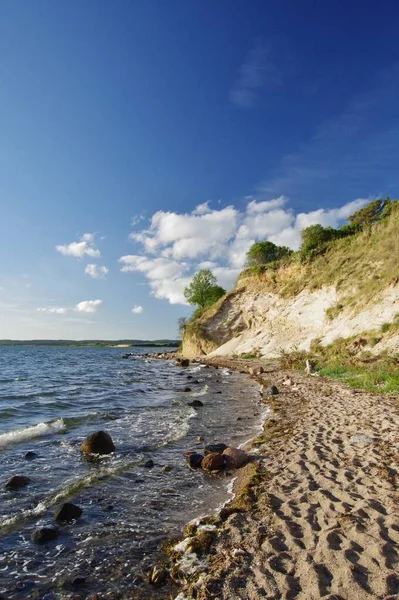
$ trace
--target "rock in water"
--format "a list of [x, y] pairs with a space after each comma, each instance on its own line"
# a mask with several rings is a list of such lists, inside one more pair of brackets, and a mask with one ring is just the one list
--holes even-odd
[[225, 457], [220, 453], [212, 453], [205, 456], [201, 463], [202, 469], [209, 471], [219, 471], [223, 469], [225, 465]]
[[204, 404], [199, 400], [196, 399], [189, 403], [187, 404], [195, 408], [204, 406]]
[[204, 456], [198, 453], [192, 451], [188, 451], [184, 453], [186, 460], [190, 467], [195, 468], [201, 467], [202, 460], [204, 459]]
[[81, 446], [81, 452], [88, 454], [109, 454], [115, 451], [115, 447], [111, 437], [109, 434], [103, 431], [98, 431], [88, 436]]
[[250, 456], [243, 450], [231, 447], [227, 447], [223, 452], [223, 454], [226, 458], [226, 464], [227, 468], [234, 469], [239, 468], [248, 462]]
[[80, 517], [83, 512], [81, 508], [71, 503], [65, 503], [57, 509], [54, 515], [54, 519], [58, 521], [63, 521], [70, 522]]
[[225, 444], [223, 443], [218, 443], [216, 444], [210, 444], [206, 446], [205, 445], [204, 452], [205, 456], [206, 456], [212, 453], [223, 453], [223, 451], [229, 447]]
[[12, 477], [11, 477], [7, 483], [5, 484], [5, 488], [9, 490], [16, 490], [22, 488], [26, 486], [31, 482], [30, 478], [26, 476], [16, 475]]
[[25, 453], [24, 458], [27, 460], [32, 460], [38, 457], [38, 455], [37, 453], [32, 451], [29, 451]]
[[143, 466], [150, 469], [154, 467], [154, 461], [151, 459], [150, 459], [146, 461]]
[[181, 389], [181, 392], [191, 392], [191, 388], [189, 387], [185, 387]]
[[188, 367], [190, 363], [189, 359], [178, 359], [177, 362], [177, 366], [186, 367]]
[[36, 543], [43, 543], [54, 540], [59, 536], [59, 530], [54, 528], [48, 528], [44, 527], [36, 530], [32, 533], [31, 540]]
[[272, 385], [268, 387], [266, 391], [268, 395], [277, 395], [279, 392], [278, 388], [274, 385]]

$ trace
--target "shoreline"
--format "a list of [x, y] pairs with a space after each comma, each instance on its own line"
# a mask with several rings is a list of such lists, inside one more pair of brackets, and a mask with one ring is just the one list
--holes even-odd
[[[264, 366], [265, 372], [254, 377], [262, 385], [276, 384], [280, 393], [267, 399], [273, 413], [264, 423], [262, 432], [247, 445], [258, 458], [235, 472], [234, 497], [218, 513], [201, 519], [196, 526], [189, 523], [185, 530], [198, 561], [197, 569], [185, 574], [181, 564], [185, 553], [169, 549], [170, 570], [176, 600], [205, 600], [209, 598], [255, 600], [262, 598], [294, 598], [310, 600], [328, 596], [332, 600], [350, 598], [396, 600], [399, 590], [398, 566], [399, 518], [397, 507], [397, 490], [399, 467], [399, 396], [386, 396], [350, 389], [341, 383], [321, 377], [310, 377], [297, 372], [280, 370], [272, 361], [200, 357], [197, 362], [247, 372], [250, 367]], [[289, 377], [293, 384], [284, 386]]]

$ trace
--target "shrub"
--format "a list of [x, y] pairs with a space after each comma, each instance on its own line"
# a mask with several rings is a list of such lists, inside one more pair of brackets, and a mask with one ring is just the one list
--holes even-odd
[[248, 267], [253, 267], [270, 263], [290, 256], [293, 252], [291, 249], [285, 246], [278, 246], [269, 241], [264, 241], [253, 244], [247, 253], [247, 263]]

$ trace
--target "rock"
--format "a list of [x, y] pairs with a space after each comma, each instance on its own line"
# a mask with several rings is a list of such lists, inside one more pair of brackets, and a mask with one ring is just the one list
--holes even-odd
[[54, 528], [44, 527], [34, 531], [31, 536], [31, 540], [36, 543], [44, 543], [48, 541], [52, 541], [56, 539], [59, 535], [59, 530]]
[[205, 364], [204, 368], [207, 369], [209, 369], [211, 367], [207, 364]]
[[216, 444], [210, 444], [206, 446], [205, 445], [204, 452], [205, 456], [206, 456], [212, 453], [223, 453], [223, 451], [229, 447], [226, 444], [222, 443], [218, 443]]
[[188, 379], [193, 379], [193, 376], [192, 375], [188, 375], [187, 378]]
[[223, 454], [226, 458], [226, 467], [230, 469], [236, 469], [241, 467], [248, 462], [250, 456], [243, 450], [231, 447], [227, 447], [223, 452]]
[[196, 438], [198, 442], [203, 441], [203, 437], [201, 436], [197, 436], [197, 438]]
[[221, 453], [214, 452], [205, 456], [201, 463], [202, 469], [209, 471], [219, 471], [224, 468], [226, 459]]
[[191, 388], [190, 387], [186, 387], [184, 388], [183, 388], [179, 391], [184, 392], [191, 392]]
[[214, 393], [218, 394], [222, 394], [222, 391], [217, 391]]
[[293, 385], [293, 381], [291, 377], [287, 377], [283, 380], [282, 384], [285, 386], [291, 386]]
[[254, 376], [260, 375], [260, 374], [264, 373], [264, 370], [262, 366], [259, 366], [255, 367], [250, 367], [248, 370], [249, 375]]
[[154, 466], [154, 461], [151, 459], [150, 459], [146, 461], [143, 466], [146, 468], [153, 468]]
[[196, 399], [191, 402], [187, 404], [195, 408], [204, 406], [204, 405], [200, 400]]
[[180, 359], [178, 362], [178, 366], [184, 367], [188, 367], [190, 363], [189, 359]]
[[196, 380], [194, 380], [190, 383], [195, 384], [200, 384], [200, 382], [197, 378]]
[[70, 522], [78, 518], [82, 515], [83, 510], [79, 507], [71, 503], [65, 503], [57, 509], [54, 515], [54, 520], [61, 521]]
[[204, 456], [198, 453], [191, 451], [189, 451], [184, 453], [185, 458], [190, 467], [196, 468], [201, 467], [202, 460], [204, 459]]
[[5, 488], [9, 490], [16, 490], [22, 488], [26, 486], [30, 483], [31, 479], [26, 476], [16, 475], [12, 477], [11, 477], [5, 485]]
[[86, 578], [81, 576], [76, 576], [71, 583], [73, 587], [78, 587], [82, 586], [86, 584]]
[[168, 465], [164, 465], [162, 468], [162, 471], [165, 472], [170, 472], [172, 469], [172, 467]]
[[272, 385], [267, 388], [266, 393], [270, 395], [277, 395], [279, 392], [278, 388], [274, 385]]
[[122, 359], [127, 359], [134, 354], [130, 353], [127, 353], [123, 355], [122, 354]]
[[38, 455], [37, 453], [32, 451], [29, 451], [25, 453], [24, 458], [27, 460], [32, 460], [38, 457]]
[[313, 369], [314, 365], [313, 364], [309, 359], [307, 359], [305, 365], [305, 370], [308, 375], [312, 374]]
[[88, 436], [81, 446], [81, 452], [89, 454], [109, 454], [115, 451], [115, 447], [111, 437], [109, 434], [103, 431], [98, 431]]
[[149, 580], [149, 582], [153, 585], [162, 585], [166, 580], [168, 576], [168, 572], [163, 567], [159, 567], [155, 566], [150, 573]]

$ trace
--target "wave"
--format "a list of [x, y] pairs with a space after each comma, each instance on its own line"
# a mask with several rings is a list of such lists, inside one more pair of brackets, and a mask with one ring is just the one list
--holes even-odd
[[61, 418], [55, 421], [47, 423], [40, 423], [36, 425], [21, 429], [16, 429], [0, 435], [0, 448], [4, 448], [11, 444], [23, 442], [38, 437], [40, 437], [56, 433], [65, 429], [65, 425], [64, 420]]

